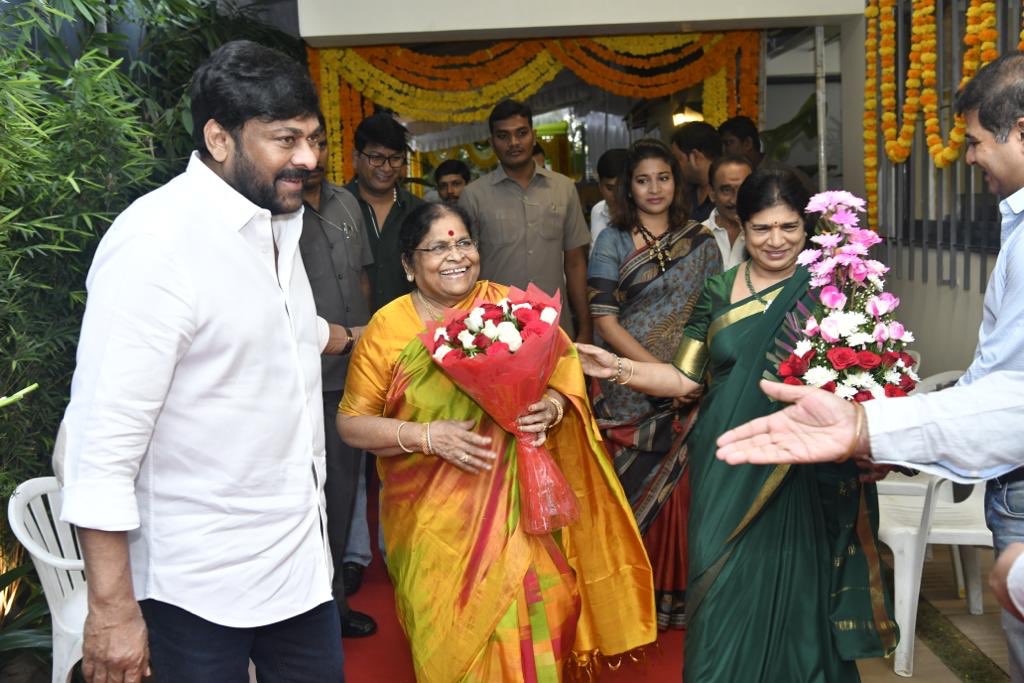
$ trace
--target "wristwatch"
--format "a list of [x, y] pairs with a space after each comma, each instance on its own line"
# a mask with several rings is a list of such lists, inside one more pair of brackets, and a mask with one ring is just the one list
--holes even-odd
[[351, 351], [354, 344], [355, 340], [353, 332], [351, 328], [346, 326], [342, 326], [347, 335], [347, 342], [343, 349], [340, 351], [340, 355], [344, 355], [349, 353]]

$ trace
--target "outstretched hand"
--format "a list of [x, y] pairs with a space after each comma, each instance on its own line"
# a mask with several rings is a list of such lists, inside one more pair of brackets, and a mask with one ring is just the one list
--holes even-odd
[[[717, 441], [717, 457], [731, 464], [779, 464], [786, 463], [801, 464], [834, 461], [843, 458], [849, 451], [857, 430], [857, 406], [817, 387], [795, 386], [762, 380], [760, 386], [766, 395], [776, 400], [794, 404], [782, 410], [754, 420], [724, 433]], [[867, 444], [861, 442], [859, 450], [867, 452]]]
[[615, 354], [596, 346], [577, 342], [576, 347], [585, 374], [600, 379], [605, 379], [613, 377], [617, 374], [619, 359]]

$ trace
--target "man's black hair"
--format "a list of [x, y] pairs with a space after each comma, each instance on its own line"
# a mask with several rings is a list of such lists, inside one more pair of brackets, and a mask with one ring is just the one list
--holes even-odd
[[607, 179], [618, 178], [624, 169], [629, 151], [624, 148], [613, 148], [605, 151], [599, 158], [596, 167], [596, 171], [599, 179]]
[[471, 176], [469, 167], [462, 161], [457, 159], [448, 159], [439, 164], [434, 171], [434, 177], [435, 183], [438, 183], [443, 176], [457, 174], [461, 176], [468, 184]]
[[372, 115], [362, 120], [355, 130], [354, 137], [354, 145], [356, 150], [362, 152], [368, 144], [376, 144], [400, 153], [408, 151], [408, 129], [388, 113], [381, 112]]
[[522, 116], [526, 118], [531, 129], [533, 125], [533, 117], [531, 108], [524, 103], [516, 100], [506, 99], [498, 103], [494, 108], [488, 118], [489, 131], [493, 134], [495, 123], [516, 116]]
[[750, 139], [754, 150], [760, 152], [760, 137], [758, 129], [753, 120], [748, 117], [740, 115], [728, 119], [718, 127], [718, 132], [721, 137], [728, 135], [732, 135], [741, 140]]
[[682, 153], [687, 154], [695, 150], [701, 152], [708, 160], [713, 160], [721, 156], [722, 152], [721, 138], [717, 130], [708, 123], [700, 121], [691, 121], [679, 126], [674, 132], [670, 142], [677, 147]]
[[1017, 125], [1017, 121], [1024, 116], [1024, 52], [1016, 51], [1004, 55], [980, 69], [972, 79], [957, 93], [954, 103], [955, 113], [962, 115], [977, 110], [978, 120], [982, 127], [991, 132], [998, 143], [1005, 143], [1010, 133]]
[[213, 52], [205, 62], [199, 66], [193, 77], [190, 94], [194, 144], [201, 157], [209, 159], [210, 153], [206, 146], [204, 128], [209, 120], [214, 120], [236, 139], [247, 120], [278, 121], [318, 115], [319, 105], [316, 89], [305, 67], [279, 51], [245, 40], [237, 40], [225, 44]]

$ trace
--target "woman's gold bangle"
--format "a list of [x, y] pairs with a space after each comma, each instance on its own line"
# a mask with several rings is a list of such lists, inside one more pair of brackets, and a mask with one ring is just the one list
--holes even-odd
[[403, 443], [401, 438], [402, 430], [409, 422], [402, 421], [397, 429], [396, 435], [396, 439], [399, 446], [403, 452], [408, 453], [413, 453], [414, 450], [406, 447]]
[[425, 448], [424, 453], [428, 455], [433, 455], [434, 453], [431, 440], [430, 431], [430, 422], [427, 422], [426, 424], [424, 440], [425, 440]]
[[619, 383], [624, 386], [629, 384], [629, 382], [633, 379], [635, 371], [635, 363], [629, 358], [629, 373], [628, 377], [624, 380]]
[[548, 429], [549, 429], [559, 424], [562, 420], [564, 416], [564, 409], [561, 403], [556, 399], [549, 395], [545, 395], [544, 398], [552, 404], [556, 411], [556, 419], [548, 425]]

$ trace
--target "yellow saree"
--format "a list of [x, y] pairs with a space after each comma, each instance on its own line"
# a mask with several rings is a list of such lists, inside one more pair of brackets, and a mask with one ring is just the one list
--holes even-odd
[[[381, 416], [413, 421], [476, 420], [479, 433], [490, 436], [499, 458], [491, 471], [472, 476], [438, 458], [418, 453], [377, 459], [382, 482], [381, 519], [400, 620], [409, 639], [418, 681], [561, 681], [568, 665], [588, 666], [602, 657], [624, 653], [656, 640], [651, 570], [630, 509], [600, 440], [587, 400], [582, 372], [573, 347], [563, 356], [549, 384], [571, 400], [562, 423], [549, 434], [548, 448], [578, 497], [580, 521], [549, 536], [530, 536], [520, 528], [515, 449], [512, 437], [501, 429], [433, 363], [417, 336], [424, 328], [409, 296], [401, 297], [377, 312], [354, 351], [340, 413]], [[468, 309], [478, 300], [495, 302], [506, 296], [508, 288], [481, 280], [458, 307]]]

